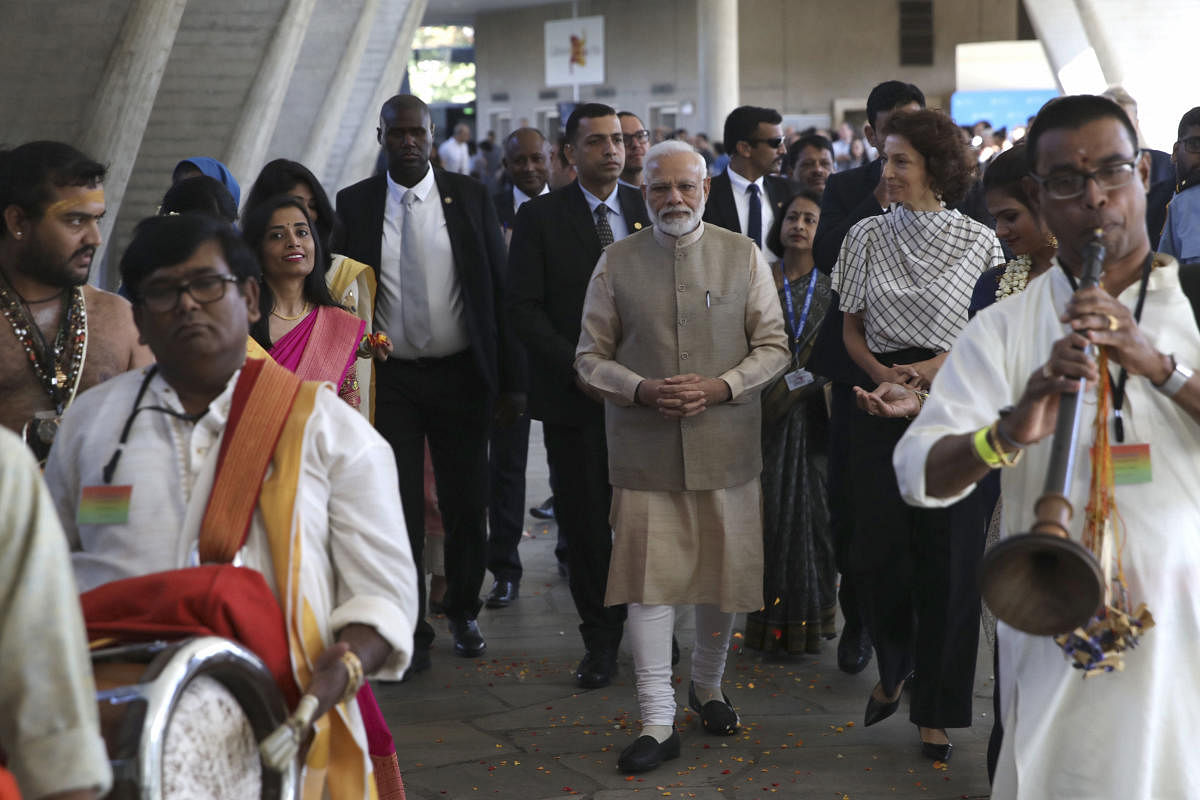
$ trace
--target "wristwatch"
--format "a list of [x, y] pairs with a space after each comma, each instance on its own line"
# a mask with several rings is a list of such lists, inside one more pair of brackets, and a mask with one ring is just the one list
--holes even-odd
[[1152, 384], [1156, 390], [1168, 397], [1172, 397], [1177, 394], [1193, 375], [1193, 370], [1179, 363], [1172, 353], [1170, 357], [1174, 368], [1166, 380], [1161, 384]]

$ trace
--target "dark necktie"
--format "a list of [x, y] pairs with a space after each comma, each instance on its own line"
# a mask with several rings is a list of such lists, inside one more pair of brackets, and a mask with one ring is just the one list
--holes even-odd
[[746, 235], [750, 237], [761, 250], [762, 244], [762, 214], [761, 203], [759, 199], [759, 186], [755, 183], [750, 183], [747, 189], [748, 199], [748, 221]]
[[597, 219], [596, 222], [596, 229], [601, 245], [602, 249], [610, 245], [614, 242], [614, 235], [608, 220], [608, 214], [610, 210], [606, 204], [599, 204], [595, 211]]

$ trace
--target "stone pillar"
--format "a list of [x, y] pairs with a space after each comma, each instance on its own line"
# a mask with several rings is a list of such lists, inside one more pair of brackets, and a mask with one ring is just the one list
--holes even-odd
[[364, 0], [357, 21], [340, 59], [324, 100], [321, 118], [314, 125], [300, 161], [324, 180], [329, 177], [325, 173], [330, 155], [339, 132], [339, 122], [345, 113], [362, 61], [371, 28], [379, 6], [379, 0]]
[[697, 0], [699, 89], [698, 116], [697, 130], [707, 131], [713, 140], [719, 141], [722, 134], [725, 118], [739, 103], [739, 69], [738, 0]]
[[339, 179], [333, 184], [339, 189], [370, 176], [373, 171], [379, 147], [376, 132], [378, 125], [378, 112], [384, 102], [399, 91], [411, 56], [413, 36], [423, 17], [429, 0], [411, 0], [398, 27], [388, 59], [368, 105], [357, 134], [345, 161]]
[[315, 0], [287, 0], [276, 28], [242, 107], [241, 114], [230, 140], [223, 161], [244, 189], [243, 199], [264, 162], [288, 88], [315, 6]]
[[135, 0], [129, 7], [117, 41], [111, 51], [97, 91], [84, 116], [78, 140], [80, 149], [109, 167], [105, 183], [107, 212], [100, 225], [104, 241], [94, 259], [102, 267], [92, 275], [92, 282], [101, 286], [114, 286], [117, 280], [107, 280], [108, 265], [105, 259], [105, 249], [116, 221], [123, 197], [131, 175], [179, 27], [187, 0]]
[[1102, 92], [1108, 83], [1106, 76], [1084, 26], [1076, 0], [1025, 0], [1025, 7], [1033, 28], [1044, 48], [1059, 88], [1065, 94]]

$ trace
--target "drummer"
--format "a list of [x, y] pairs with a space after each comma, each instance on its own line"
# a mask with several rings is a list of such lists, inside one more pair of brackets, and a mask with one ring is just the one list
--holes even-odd
[[[295, 686], [318, 699], [317, 719], [333, 708], [309, 752], [309, 780], [326, 781], [326, 797], [367, 798], [370, 767], [362, 718], [352, 698], [364, 675], [400, 679], [410, 659], [417, 601], [414, 567], [405, 531], [392, 455], [387, 443], [326, 384], [302, 384], [272, 361], [246, 359], [247, 328], [259, 317], [259, 263], [232, 228], [220, 221], [188, 214], [144, 220], [120, 263], [123, 283], [132, 290], [134, 315], [141, 337], [157, 358], [157, 366], [125, 373], [81, 395], [64, 418], [46, 475], [70, 544], [80, 591], [210, 561], [239, 563], [260, 573], [283, 611], [287, 629], [286, 652]], [[175, 599], [152, 598], [159, 609]]]

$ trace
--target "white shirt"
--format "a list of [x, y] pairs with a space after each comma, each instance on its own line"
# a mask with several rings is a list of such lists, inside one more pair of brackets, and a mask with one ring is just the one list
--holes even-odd
[[470, 161], [469, 148], [466, 142], [460, 142], [452, 137], [442, 143], [438, 148], [438, 152], [443, 169], [462, 174], [469, 174]]
[[[145, 369], [124, 373], [80, 395], [64, 417], [45, 474], [69, 543], [80, 591], [120, 579], [189, 566], [215, 475], [217, 457], [239, 370], [197, 423], [190, 423], [159, 411], [143, 410], [135, 418], [112, 480], [113, 486], [132, 485], [128, 517], [124, 524], [79, 524], [76, 519], [83, 487], [104, 485], [102, 471], [117, 447], [120, 434], [145, 375]], [[326, 384], [319, 392], [304, 432], [294, 510], [302, 536], [301, 593], [312, 608], [324, 641], [332, 644], [333, 632], [354, 621], [372, 626], [396, 651], [377, 675], [398, 680], [410, 659], [417, 609], [416, 576], [400, 503], [393, 455], [386, 441]], [[278, 598], [273, 563], [261, 512], [256, 508], [242, 555], [244, 566], [260, 571]], [[139, 406], [161, 406], [183, 412], [178, 396], [159, 374], [153, 377]]]
[[602, 200], [590, 192], [580, 182], [579, 186], [591, 211], [593, 227], [597, 222], [596, 209], [602, 204], [609, 208], [608, 221], [613, 234], [613, 241], [619, 241], [627, 236], [629, 232], [628, 222], [622, 213], [619, 201], [617, 187], [615, 186], [607, 198]]
[[111, 771], [99, 726], [95, 690], [77, 589], [70, 571], [69, 555], [56, 512], [31, 454], [21, 440], [9, 430], [0, 427], [0, 504], [4, 517], [4, 541], [0, 549], [0, 653], [0, 734], [8, 750], [8, 763], [25, 797], [40, 797], [73, 789], [95, 787], [104, 794], [112, 784]]
[[[1200, 654], [1200, 425], [1143, 377], [1128, 378], [1124, 411], [1127, 443], [1150, 443], [1152, 482], [1115, 487], [1115, 498], [1125, 531], [1123, 564], [1132, 604], [1145, 602], [1156, 621], [1135, 649], [1124, 653], [1125, 671], [1083, 679], [1051, 638], [1029, 636], [999, 624], [1000, 686], [1005, 737], [993, 790], [993, 798], [1121, 798], [1127, 800], [1200, 797], [1200, 759], [1196, 756], [1195, 727], [1200, 715], [1200, 686], [1192, 672]], [[1020, 293], [980, 311], [961, 333], [934, 382], [927, 403], [898, 444], [893, 459], [901, 492], [908, 503], [929, 507], [946, 506], [963, 496], [936, 499], [926, 494], [925, 465], [930, 448], [943, 436], [974, 431], [994, 421], [1001, 406], [1017, 403], [1031, 374], [1046, 362], [1053, 342], [1068, 331], [1058, 318], [1073, 291], [1057, 263]], [[1181, 291], [1175, 261], [1166, 259], [1152, 271], [1140, 328], [1152, 346], [1188, 365], [1200, 365], [1200, 338], [1189, 302]], [[1031, 446], [1020, 465], [1001, 471], [1004, 536], [1028, 530], [1034, 521], [1033, 505], [1043, 491], [1053, 439]], [[1095, 392], [1091, 390], [1084, 401], [1070, 500], [1076, 510], [1070, 535], [1079, 541], [1088, 493]], [[1132, 312], [1140, 286], [1136, 282], [1118, 297]]]
[[[731, 166], [726, 170], [729, 177], [734, 201], [738, 216], [740, 229], [743, 234], [748, 235], [750, 199], [748, 192], [750, 181], [738, 173]], [[754, 183], [758, 188], [758, 195], [762, 216], [761, 240], [762, 244], [761, 249], [765, 250], [767, 246], [766, 242], [774, 220], [774, 210], [765, 188], [764, 176], [760, 176]]]
[[[528, 195], [514, 185], [512, 188], [512, 198], [514, 215], [524, 203], [531, 199]], [[538, 193], [538, 196], [548, 194], [550, 190], [548, 185], [544, 185], [541, 192]]]
[[419, 201], [413, 205], [424, 255], [423, 261], [429, 305], [431, 341], [419, 351], [405, 340], [401, 296], [403, 290], [400, 264], [405, 207], [404, 199], [409, 189], [400, 185], [387, 175], [387, 195], [384, 215], [380, 278], [376, 301], [374, 330], [388, 332], [394, 347], [391, 358], [408, 359], [449, 356], [467, 349], [470, 343], [464, 316], [462, 294], [446, 225], [443, 202], [434, 178], [432, 167], [412, 189]]

